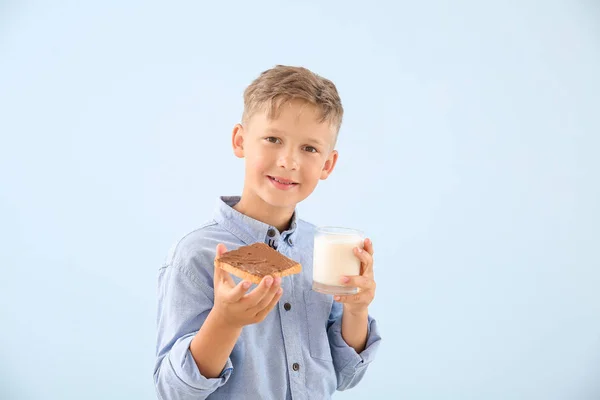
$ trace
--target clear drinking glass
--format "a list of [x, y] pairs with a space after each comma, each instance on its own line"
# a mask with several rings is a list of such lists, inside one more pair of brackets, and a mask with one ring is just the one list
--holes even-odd
[[361, 231], [349, 228], [339, 227], [317, 227], [314, 239], [313, 268], [313, 280], [312, 289], [318, 292], [334, 295], [341, 295], [354, 294], [358, 292], [358, 288], [343, 286], [340, 279], [344, 276], [352, 276], [360, 274], [360, 261], [354, 253], [354, 247], [364, 248], [364, 242], [365, 236]]

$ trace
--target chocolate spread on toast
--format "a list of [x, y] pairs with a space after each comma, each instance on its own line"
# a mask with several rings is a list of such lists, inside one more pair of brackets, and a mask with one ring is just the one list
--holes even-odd
[[263, 276], [288, 269], [297, 264], [297, 263], [270, 247], [264, 243], [255, 243], [251, 245], [241, 247], [238, 249], [229, 251], [221, 255], [219, 261], [230, 265], [241, 270], [257, 276]]

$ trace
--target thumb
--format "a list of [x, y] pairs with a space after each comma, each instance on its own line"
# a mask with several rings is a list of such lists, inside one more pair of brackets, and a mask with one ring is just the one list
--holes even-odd
[[226, 246], [224, 244], [220, 243], [216, 246], [216, 258], [219, 258], [223, 253], [227, 252]]
[[214, 283], [215, 287], [222, 282], [228, 282], [233, 287], [235, 284], [229, 273], [219, 268], [218, 264], [218, 260], [223, 253], [227, 252], [226, 246], [219, 242], [216, 248], [216, 253], [214, 263]]

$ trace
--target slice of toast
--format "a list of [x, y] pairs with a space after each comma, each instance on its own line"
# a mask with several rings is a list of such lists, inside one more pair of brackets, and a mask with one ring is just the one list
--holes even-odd
[[301, 264], [285, 256], [264, 243], [259, 242], [249, 245], [240, 247], [236, 249], [224, 253], [214, 261], [216, 267], [220, 268], [242, 279], [256, 284], [260, 283], [264, 276], [281, 277], [300, 273], [302, 268]]

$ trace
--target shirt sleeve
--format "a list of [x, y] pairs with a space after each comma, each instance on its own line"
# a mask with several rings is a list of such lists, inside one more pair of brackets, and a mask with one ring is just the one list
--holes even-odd
[[369, 365], [374, 359], [381, 340], [376, 321], [369, 315], [368, 319], [367, 338], [365, 349], [361, 353], [357, 353], [354, 349], [346, 343], [342, 336], [342, 314], [343, 308], [341, 304], [334, 302], [330, 318], [330, 323], [328, 329], [328, 335], [334, 366], [336, 373], [338, 384], [337, 390], [341, 391], [355, 387], [363, 378]]
[[201, 375], [193, 358], [190, 349], [190, 343], [202, 325], [212, 308], [214, 300], [214, 293], [212, 287], [203, 282], [190, 270], [183, 267], [168, 265], [160, 270], [158, 282], [158, 299], [156, 361], [154, 371], [154, 382], [158, 398], [164, 400], [189, 400], [204, 399], [227, 382], [233, 369], [231, 359], [228, 360], [220, 376], [216, 378], [207, 378]]

